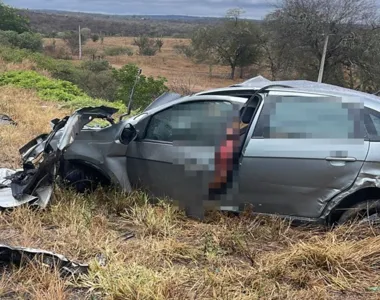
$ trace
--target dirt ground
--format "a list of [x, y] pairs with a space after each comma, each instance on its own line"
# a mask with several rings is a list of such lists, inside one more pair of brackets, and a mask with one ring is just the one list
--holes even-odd
[[[161, 51], [154, 56], [138, 56], [138, 46], [132, 45], [134, 38], [130, 37], [106, 37], [103, 44], [99, 41], [95, 43], [89, 39], [83, 47], [83, 54], [90, 49], [97, 49], [97, 55], [100, 55], [106, 48], [117, 47], [128, 47], [134, 50], [134, 56], [121, 55], [119, 56], [110, 56], [104, 57], [115, 67], [121, 67], [128, 63], [135, 63], [143, 70], [143, 74], [147, 76], [162, 76], [168, 79], [168, 85], [185, 86], [194, 91], [201, 91], [206, 89], [224, 87], [247, 80], [236, 78], [233, 80], [229, 79], [230, 74], [230, 70], [229, 66], [213, 66], [210, 77], [210, 67], [206, 64], [197, 64], [182, 55], [178, 55], [173, 47], [176, 45], [187, 45], [190, 41], [186, 39], [163, 38], [164, 43]], [[62, 40], [56, 39], [56, 47], [66, 47]], [[45, 39], [45, 45], [52, 44], [52, 39]], [[256, 76], [255, 71], [250, 74], [248, 72], [246, 75]]]

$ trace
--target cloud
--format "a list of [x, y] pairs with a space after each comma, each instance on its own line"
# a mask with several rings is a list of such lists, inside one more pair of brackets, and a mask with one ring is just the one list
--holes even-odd
[[264, 17], [267, 13], [273, 9], [273, 3], [277, 0], [183, 0], [5, 0], [4, 2], [14, 7], [34, 9], [48, 9], [91, 12], [114, 14], [123, 14], [127, 15], [140, 14], [146, 14], [163, 15], [161, 14], [176, 15], [207, 16], [223, 16], [229, 8], [233, 8], [237, 7], [246, 10], [245, 17], [260, 19]]

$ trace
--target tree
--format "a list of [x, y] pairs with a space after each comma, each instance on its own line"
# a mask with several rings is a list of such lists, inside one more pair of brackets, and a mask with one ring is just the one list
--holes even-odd
[[260, 54], [260, 50], [258, 41], [259, 29], [252, 21], [245, 20], [241, 20], [240, 16], [243, 12], [238, 9], [233, 9], [228, 11], [224, 20], [216, 26], [201, 28], [195, 32], [192, 38], [192, 47], [196, 53], [195, 56], [198, 61], [208, 62], [209, 64], [215, 62], [224, 65], [229, 65], [231, 69], [231, 79], [235, 79], [235, 73], [236, 67], [242, 67], [250, 65], [257, 61]]
[[164, 42], [161, 38], [157, 38], [155, 41], [156, 47], [157, 47], [159, 52], [161, 52], [162, 48], [164, 44]]
[[135, 38], [133, 44], [133, 45], [138, 46], [139, 50], [139, 55], [146, 56], [154, 56], [157, 52], [159, 49], [159, 47], [156, 41], [146, 36], [140, 36], [139, 38]]
[[0, 0], [0, 30], [5, 31], [14, 31], [18, 33], [21, 33], [29, 31], [29, 20], [24, 17], [18, 14], [16, 9], [13, 8], [7, 5], [6, 5]]
[[[135, 88], [134, 98], [134, 109], [144, 108], [148, 105], [155, 99], [162, 94], [168, 90], [165, 84], [167, 80], [163, 77], [159, 77], [155, 80], [152, 76], [147, 77], [143, 75], [140, 75], [140, 78]], [[128, 64], [117, 70], [115, 69], [113, 70], [114, 78], [118, 81], [119, 87], [116, 93], [117, 100], [122, 100], [126, 103], [128, 103], [130, 94], [135, 81], [139, 70], [137, 66], [133, 64]]]
[[0, 31], [0, 44], [11, 46], [23, 49], [27, 49], [32, 51], [35, 52], [41, 52], [43, 49], [43, 43], [41, 35], [39, 34], [28, 32], [24, 32], [20, 34], [14, 31]]
[[87, 28], [81, 28], [81, 32], [82, 38], [83, 36], [86, 40], [90, 38], [91, 36], [91, 29]]
[[[283, 0], [282, 5], [274, 12], [267, 16], [267, 20], [275, 34], [275, 42], [283, 45], [288, 42], [287, 54], [289, 58], [295, 62], [297, 76], [311, 80], [317, 79], [323, 53], [323, 49], [327, 36], [329, 37], [324, 72], [324, 81], [340, 85], [346, 85], [346, 66], [361, 65], [353, 60], [353, 50], [360, 48], [365, 49], [366, 45], [361, 43], [358, 39], [354, 39], [355, 32], [362, 32], [371, 35], [376, 31], [378, 18], [376, 6], [374, 0]], [[355, 59], [362, 60], [357, 54]]]
[[93, 34], [91, 38], [93, 42], [95, 42], [99, 41], [100, 38], [98, 34]]
[[[62, 37], [65, 42], [70, 49], [73, 55], [75, 55], [79, 53], [79, 37], [78, 32], [72, 31], [64, 33]], [[83, 35], [81, 31], [81, 41], [83, 46], [86, 43], [87, 39], [87, 35]]]
[[288, 79], [293, 72], [294, 68], [294, 59], [295, 57], [292, 53], [293, 49], [288, 40], [280, 37], [276, 29], [276, 24], [265, 18], [262, 24], [262, 31], [258, 39], [262, 50], [263, 58], [260, 65], [270, 72], [271, 76], [271, 80]]

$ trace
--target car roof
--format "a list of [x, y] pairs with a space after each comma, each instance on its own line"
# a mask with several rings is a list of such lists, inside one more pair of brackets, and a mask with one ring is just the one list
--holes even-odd
[[246, 102], [247, 100], [241, 97], [230, 96], [210, 95], [198, 95], [200, 96], [193, 95], [189, 95], [191, 96], [186, 96], [179, 98], [171, 98], [171, 100], [167, 102], [163, 103], [159, 105], [149, 107], [143, 112], [152, 114], [170, 107], [174, 105], [189, 102], [200, 101], [227, 101], [231, 102], [240, 106], [243, 106]]
[[239, 91], [243, 95], [249, 95], [249, 92], [253, 93], [258, 90], [269, 85], [285, 85], [290, 87], [277, 87], [273, 86], [267, 89], [269, 93], [275, 91], [280, 94], [306, 95], [304, 94], [340, 97], [359, 97], [364, 103], [364, 105], [373, 109], [380, 111], [380, 97], [363, 92], [358, 91], [333, 85], [330, 84], [320, 83], [304, 80], [269, 81], [261, 76], [258, 76], [240, 84], [237, 84], [227, 87], [203, 91], [196, 94], [198, 96], [206, 94], [223, 94], [223, 92], [234, 91]]

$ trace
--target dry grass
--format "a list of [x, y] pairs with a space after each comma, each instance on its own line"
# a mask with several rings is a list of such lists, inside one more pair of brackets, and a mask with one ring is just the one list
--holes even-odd
[[[368, 288], [380, 286], [380, 240], [379, 229], [355, 225], [330, 230], [316, 227], [294, 227], [280, 219], [248, 216], [229, 217], [219, 213], [209, 213], [203, 223], [188, 219], [166, 201], [154, 206], [148, 203], [146, 195], [138, 192], [128, 195], [100, 191], [88, 196], [78, 195], [72, 192], [56, 189], [52, 204], [44, 211], [36, 211], [23, 207], [0, 213], [0, 242], [55, 251], [71, 259], [90, 263], [90, 273], [77, 279], [72, 278], [64, 279], [59, 277], [58, 272], [36, 263], [21, 267], [1, 267], [0, 294], [1, 299], [280, 299], [380, 299], [380, 294]], [[66, 115], [67, 111], [61, 110], [53, 103], [45, 103], [39, 100], [33, 92], [4, 87], [0, 91], [0, 113], [7, 113], [19, 123], [18, 127], [0, 126], [1, 166], [19, 167], [18, 148], [35, 136], [49, 130], [48, 122], [53, 118]], [[132, 231], [136, 236], [128, 240], [124, 239], [125, 234]]]
[[1, 159], [2, 167], [16, 168], [20, 166], [18, 149], [34, 137], [42, 133], [50, 131], [49, 121], [57, 117], [62, 117], [67, 114], [67, 111], [59, 110], [57, 106], [41, 101], [34, 92], [10, 87], [0, 87], [0, 113], [9, 115], [12, 119], [18, 123], [18, 127], [8, 126], [1, 126], [0, 131]]
[[[175, 51], [173, 46], [179, 44], [188, 44], [189, 40], [183, 39], [163, 38], [164, 43], [163, 50], [152, 57], [146, 57], [135, 54], [133, 56], [123, 55], [110, 57], [106, 57], [114, 67], [120, 67], [128, 63], [134, 63], [143, 69], [143, 74], [149, 76], [162, 76], [167, 78], [170, 86], [190, 87], [192, 92], [198, 92], [205, 89], [222, 87], [243, 81], [240, 79], [232, 80], [227, 78], [231, 69], [227, 66], [214, 66], [212, 72], [213, 76], [210, 77], [209, 66], [205, 64], [196, 64], [190, 60], [183, 56], [179, 56]], [[137, 53], [138, 48], [132, 45], [134, 38], [128, 37], [105, 37], [104, 43], [88, 41], [84, 47], [84, 52], [87, 49], [97, 49], [97, 55], [103, 54], [104, 49], [111, 47], [120, 46], [130, 47]], [[57, 47], [65, 47], [63, 41], [57, 39], [56, 43]], [[49, 39], [45, 39], [45, 43], [50, 44], [53, 42]], [[252, 74], [254, 77], [256, 74]]]

